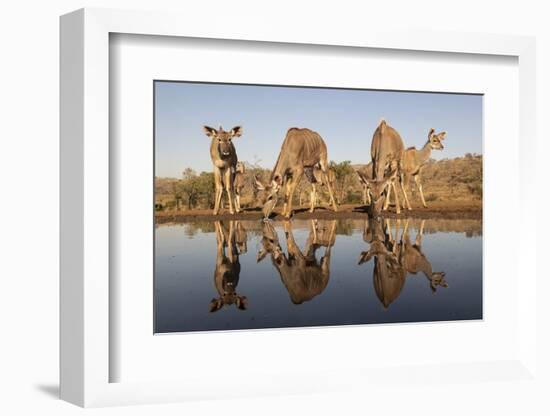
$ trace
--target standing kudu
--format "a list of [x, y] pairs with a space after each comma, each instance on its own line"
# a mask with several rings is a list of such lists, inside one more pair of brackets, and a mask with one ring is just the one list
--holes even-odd
[[[235, 127], [228, 132], [224, 131], [222, 127], [217, 130], [208, 126], [204, 126], [204, 131], [207, 136], [211, 138], [210, 154], [214, 170], [215, 190], [216, 188], [215, 197], [214, 215], [218, 214], [220, 207], [224, 188], [226, 192], [229, 204], [230, 213], [234, 215], [234, 203], [235, 199], [234, 190], [234, 180], [236, 165], [238, 160], [235, 148], [232, 142], [233, 138], [242, 136], [242, 128], [239, 126]], [[241, 208], [237, 207], [237, 213]]]
[[238, 309], [243, 310], [247, 308], [247, 297], [237, 294], [236, 290], [239, 280], [241, 268], [239, 260], [239, 251], [237, 247], [236, 234], [237, 229], [235, 222], [230, 221], [229, 230], [226, 229], [220, 221], [215, 222], [217, 246], [216, 266], [214, 274], [214, 281], [219, 297], [211, 300], [210, 305], [210, 312], [214, 312], [224, 307], [222, 306], [235, 304]]
[[[400, 207], [398, 193], [395, 184], [397, 177], [397, 173], [400, 172], [402, 159], [404, 154], [404, 146], [403, 141], [398, 132], [382, 120], [373, 135], [371, 146], [371, 158], [373, 170], [373, 180], [366, 179], [369, 183], [368, 191], [370, 192], [371, 200], [371, 209], [373, 215], [379, 215], [385, 198], [384, 210], [388, 208], [392, 188], [393, 188], [396, 202], [396, 211], [400, 214]], [[387, 192], [384, 199], [383, 195], [387, 187]]]
[[410, 180], [410, 176], [414, 177], [415, 182], [420, 195], [423, 206], [427, 207], [420, 178], [420, 174], [423, 167], [430, 158], [432, 150], [442, 150], [444, 147], [442, 143], [446, 135], [445, 131], [435, 134], [435, 130], [431, 128], [428, 134], [428, 139], [425, 145], [419, 151], [414, 147], [410, 147], [405, 151], [401, 167], [401, 181], [403, 185], [403, 190], [405, 198], [408, 202], [408, 198], [406, 193]]
[[[328, 175], [328, 157], [326, 144], [319, 134], [307, 128], [290, 128], [287, 133], [274, 168], [271, 174], [270, 183], [264, 185], [256, 178], [255, 183], [256, 189], [266, 191], [267, 195], [263, 204], [263, 213], [265, 218], [269, 217], [277, 203], [277, 197], [281, 188], [285, 187], [285, 194], [283, 210], [283, 216], [289, 218], [292, 213], [292, 201], [294, 192], [304, 173], [309, 181], [313, 184], [315, 180], [313, 173], [314, 167], [319, 166], [324, 176]], [[337, 210], [331, 183], [326, 180], [331, 203], [335, 212]]]
[[[304, 251], [300, 250], [294, 238], [291, 223], [287, 221], [284, 225], [287, 249], [288, 253], [284, 253], [279, 242], [277, 233], [270, 221], [263, 222], [263, 230], [262, 247], [258, 254], [257, 259], [258, 263], [270, 253], [272, 262], [289, 294], [292, 303], [299, 304], [312, 299], [324, 291], [328, 283], [330, 275], [330, 269], [331, 247], [335, 244], [336, 234], [336, 221], [312, 221], [309, 234]], [[316, 257], [316, 251], [321, 247], [325, 247], [325, 252], [319, 261]]]

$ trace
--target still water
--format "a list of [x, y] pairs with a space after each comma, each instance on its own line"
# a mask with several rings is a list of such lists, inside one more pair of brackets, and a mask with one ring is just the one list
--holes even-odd
[[297, 220], [282, 222], [240, 221], [200, 222], [158, 225], [155, 231], [155, 333], [263, 328], [482, 319], [482, 226], [480, 220], [381, 220]]

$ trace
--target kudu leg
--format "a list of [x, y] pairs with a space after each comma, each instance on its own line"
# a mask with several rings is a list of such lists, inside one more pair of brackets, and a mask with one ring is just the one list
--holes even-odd
[[213, 213], [215, 215], [217, 215], [219, 211], [222, 197], [223, 189], [223, 185], [221, 175], [221, 173], [217, 170], [214, 171], [215, 187], [215, 205]]
[[234, 214], [234, 197], [232, 175], [231, 169], [226, 169], [224, 173], [224, 181], [225, 189], [229, 203], [229, 209], [231, 214]]
[[404, 200], [403, 208], [405, 209], [405, 205], [406, 205], [406, 209], [411, 210], [412, 210], [408, 197], [406, 190], [406, 177], [403, 175], [401, 175], [400, 178], [400, 186], [403, 194]]
[[389, 206], [391, 193], [392, 185], [391, 187], [391, 182], [387, 184], [386, 191], [386, 196], [383, 208], [383, 210], [387, 210]]
[[286, 221], [284, 223], [284, 228], [287, 246], [288, 253], [293, 255], [297, 255], [300, 251], [294, 239], [292, 226], [292, 222]]
[[424, 218], [422, 221], [421, 219], [421, 224], [416, 237], [415, 244], [420, 247], [424, 230], [425, 222]]
[[333, 185], [327, 182], [327, 187], [328, 187], [331, 204], [335, 213], [336, 212], [338, 211], [338, 208], [335, 200], [334, 193], [332, 186]]
[[236, 211], [237, 213], [241, 211], [240, 202], [240, 196], [241, 195], [237, 194], [235, 196], [235, 205]]
[[371, 199], [370, 194], [368, 189], [368, 185], [363, 185], [363, 204], [366, 205], [370, 205], [371, 203]]
[[421, 200], [424, 207], [427, 208], [427, 205], [423, 194], [423, 190], [421, 182], [419, 175], [415, 175], [415, 182], [420, 194]]
[[384, 232], [387, 237], [388, 237], [390, 242], [393, 243], [393, 238], [392, 231], [391, 222], [389, 218], [386, 218], [384, 221]]
[[337, 212], [338, 210], [334, 195], [334, 191], [332, 185], [333, 184], [329, 181], [328, 172], [328, 167], [326, 161], [321, 163], [320, 162], [322, 173], [323, 171], [323, 177], [328, 189], [331, 204], [333, 208], [334, 212]]
[[229, 231], [228, 235], [227, 244], [229, 257], [233, 263], [234, 260], [235, 261], [236, 256], [235, 235], [235, 222], [233, 221], [229, 221]]
[[396, 213], [399, 214], [400, 214], [401, 210], [398, 193], [397, 188], [395, 182], [395, 180], [393, 180], [391, 184], [394, 190], [395, 199], [396, 209]]
[[310, 212], [314, 212], [315, 207], [317, 203], [316, 187], [315, 184], [312, 184], [312, 189], [310, 195]]
[[287, 215], [288, 203], [289, 199], [290, 189], [290, 183], [292, 182], [292, 178], [287, 178], [289, 179], [286, 179], [283, 186], [284, 186], [284, 190], [285, 194], [283, 206], [282, 214], [285, 218]]
[[299, 171], [301, 172], [295, 172], [292, 177], [288, 184], [289, 191], [288, 192], [287, 211], [284, 215], [289, 219], [292, 214], [292, 204], [294, 192], [302, 177], [303, 173], [303, 171]]
[[386, 199], [384, 205], [383, 210], [387, 210], [389, 206], [391, 197], [391, 190], [393, 189], [394, 193], [394, 197], [395, 201], [397, 215], [398, 214], [400, 213], [400, 206], [398, 194], [397, 189], [395, 185], [395, 180], [391, 180], [388, 185], [387, 188], [387, 192]]

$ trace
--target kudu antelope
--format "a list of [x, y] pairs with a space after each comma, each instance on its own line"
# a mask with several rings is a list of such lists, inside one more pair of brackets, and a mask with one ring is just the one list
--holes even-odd
[[435, 134], [435, 130], [431, 128], [428, 134], [428, 139], [424, 146], [419, 151], [414, 147], [410, 147], [405, 151], [401, 165], [401, 181], [403, 185], [402, 189], [404, 194], [405, 200], [408, 201], [406, 191], [409, 186], [410, 176], [414, 177], [415, 183], [420, 195], [423, 206], [427, 207], [420, 178], [420, 174], [423, 167], [430, 158], [432, 150], [442, 150], [444, 147], [442, 143], [446, 135], [445, 131]]
[[[265, 218], [269, 217], [277, 203], [277, 197], [281, 188], [285, 187], [285, 193], [283, 211], [283, 216], [289, 218], [292, 213], [292, 201], [294, 192], [304, 173], [311, 184], [316, 182], [313, 171], [317, 165], [325, 177], [328, 173], [328, 157], [326, 144], [319, 134], [307, 128], [290, 128], [287, 133], [268, 184], [263, 184], [255, 177], [255, 185], [258, 190], [266, 191], [262, 210]], [[333, 210], [337, 211], [331, 182], [326, 180], [328, 190]]]
[[[330, 275], [330, 269], [331, 247], [335, 244], [336, 221], [318, 221], [312, 220], [310, 224], [310, 231], [304, 251], [301, 251], [294, 239], [291, 222], [285, 222], [284, 227], [288, 254], [284, 253], [279, 242], [277, 233], [271, 222], [264, 221], [263, 226], [262, 247], [258, 253], [257, 262], [261, 261], [270, 253], [272, 262], [289, 294], [292, 303], [299, 304], [312, 299], [324, 291], [328, 283]], [[321, 247], [325, 247], [324, 255], [317, 261], [316, 251]]]
[[246, 296], [239, 295], [236, 291], [238, 283], [241, 268], [239, 260], [239, 252], [237, 246], [235, 233], [236, 233], [235, 222], [229, 221], [229, 230], [227, 230], [221, 222], [216, 221], [215, 226], [216, 230], [217, 250], [216, 265], [214, 275], [214, 283], [219, 296], [211, 300], [209, 308], [210, 312], [217, 311], [226, 305], [231, 305], [235, 304], [238, 309], [242, 310], [246, 309], [248, 301]]
[[379, 217], [372, 217], [366, 221], [363, 236], [364, 241], [369, 244], [369, 250], [361, 253], [358, 263], [360, 265], [374, 258], [373, 277], [373, 284], [376, 295], [385, 309], [400, 295], [405, 283], [406, 272], [399, 262], [396, 252], [396, 247], [391, 236], [391, 231], [384, 227], [383, 220]]
[[379, 217], [370, 219], [365, 224], [363, 238], [370, 246], [368, 251], [361, 253], [359, 264], [363, 264], [374, 258], [373, 281], [376, 295], [382, 304], [386, 308], [399, 297], [403, 289], [408, 273], [415, 274], [422, 272], [429, 281], [432, 292], [436, 291], [438, 287], [448, 287], [444, 272], [433, 272], [431, 264], [421, 249], [421, 241], [425, 222], [423, 219], [414, 244], [411, 243], [408, 231], [408, 219], [406, 221], [399, 239], [398, 236], [401, 225], [401, 220], [397, 220], [394, 237], [390, 220], [386, 219], [383, 223]]
[[423, 252], [421, 245], [425, 221], [426, 220], [421, 220], [421, 224], [416, 236], [415, 243], [411, 243], [408, 231], [408, 220], [406, 220], [401, 240], [399, 244], [399, 261], [407, 273], [410, 273], [415, 275], [420, 272], [424, 274], [430, 283], [430, 289], [434, 292], [440, 287], [447, 288], [448, 284], [445, 278], [445, 272], [435, 272], [432, 270], [432, 266]]
[[[400, 207], [398, 194], [395, 183], [401, 168], [401, 163], [404, 153], [404, 145], [402, 139], [397, 131], [382, 120], [374, 132], [371, 144], [371, 158], [373, 170], [373, 179], [369, 180], [365, 177], [369, 184], [368, 190], [371, 198], [371, 210], [373, 215], [379, 215], [382, 208], [387, 209], [389, 205], [391, 192], [393, 187], [396, 203], [396, 211], [400, 214]], [[399, 180], [402, 190], [404, 185]], [[406, 200], [407, 206], [409, 206], [407, 198]]]
[[[210, 150], [210, 154], [213, 165], [215, 185], [215, 204], [213, 214], [217, 215], [220, 209], [223, 192], [225, 188], [229, 205], [230, 214], [234, 214], [234, 203], [235, 199], [234, 190], [234, 180], [236, 165], [238, 160], [235, 148], [232, 142], [233, 138], [242, 136], [242, 129], [239, 125], [227, 132], [220, 126], [218, 130], [208, 126], [204, 126], [203, 128], [206, 135], [211, 138]], [[237, 212], [241, 209], [237, 207]]]

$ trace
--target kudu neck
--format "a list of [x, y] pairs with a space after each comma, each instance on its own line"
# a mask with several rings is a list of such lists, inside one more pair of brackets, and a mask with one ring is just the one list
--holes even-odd
[[272, 180], [277, 176], [278, 176], [282, 179], [284, 179], [285, 174], [288, 169], [288, 157], [281, 151], [272, 172], [271, 176], [271, 180]]
[[429, 140], [428, 140], [422, 148], [418, 151], [418, 155], [421, 163], [425, 163], [430, 158], [432, 150], [431, 144]]

